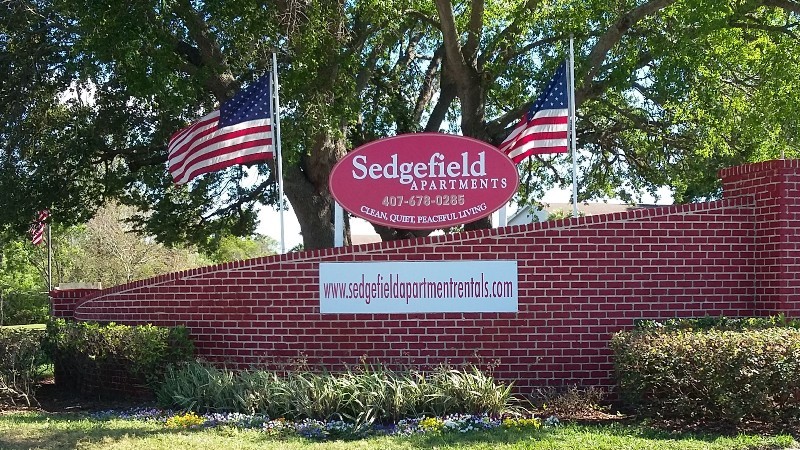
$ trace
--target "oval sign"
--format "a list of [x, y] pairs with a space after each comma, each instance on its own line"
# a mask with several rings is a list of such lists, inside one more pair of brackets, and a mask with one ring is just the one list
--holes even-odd
[[437, 133], [418, 133], [400, 135], [371, 142], [352, 151], [335, 165], [330, 175], [329, 187], [333, 196], [347, 211], [370, 222], [403, 229], [427, 229], [447, 227], [470, 222], [487, 216], [509, 201], [517, 190], [519, 181], [516, 165], [506, 155], [490, 144], [467, 137]]

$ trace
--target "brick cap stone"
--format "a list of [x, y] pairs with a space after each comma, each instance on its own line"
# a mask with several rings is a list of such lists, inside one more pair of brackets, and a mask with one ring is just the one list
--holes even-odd
[[54, 290], [72, 290], [95, 289], [99, 290], [102, 289], [102, 283], [98, 282], [73, 282], [69, 283], [60, 283]]

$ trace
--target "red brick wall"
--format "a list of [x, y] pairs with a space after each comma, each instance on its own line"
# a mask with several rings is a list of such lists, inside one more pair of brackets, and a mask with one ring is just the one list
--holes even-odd
[[[451, 235], [261, 258], [170, 274], [104, 290], [84, 300], [75, 310], [75, 319], [188, 326], [201, 356], [246, 367], [255, 364], [276, 369], [299, 359], [334, 370], [365, 358], [370, 362], [427, 367], [443, 362], [472, 362], [496, 366], [495, 373], [501, 379], [515, 381], [522, 391], [542, 385], [611, 385], [613, 365], [607, 341], [614, 332], [631, 327], [635, 320], [713, 315], [742, 316], [780, 312], [798, 313], [798, 290], [797, 227], [800, 223], [797, 188], [800, 177], [797, 161], [772, 161], [722, 171], [725, 198], [716, 202], [665, 207]], [[322, 261], [439, 261], [443, 260], [517, 260], [519, 275], [519, 313], [319, 314], [318, 262]]]
[[77, 304], [85, 298], [98, 292], [98, 289], [76, 289], [68, 290], [56, 289], [49, 292], [49, 296], [51, 305], [52, 313], [54, 317], [63, 318], [72, 318]]
[[796, 281], [800, 273], [800, 236], [797, 231], [800, 227], [800, 160], [774, 161], [731, 168], [721, 171], [725, 198], [744, 197], [750, 203], [755, 222], [754, 239], [754, 266], [756, 270], [756, 286], [757, 314], [768, 315], [782, 312], [794, 316], [800, 315], [800, 284]]

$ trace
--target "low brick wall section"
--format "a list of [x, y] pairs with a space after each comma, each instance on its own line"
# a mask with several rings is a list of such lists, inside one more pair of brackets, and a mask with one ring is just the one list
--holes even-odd
[[[299, 361], [332, 371], [364, 360], [398, 366], [430, 367], [444, 362], [492, 365], [498, 378], [515, 382], [522, 393], [542, 385], [613, 385], [613, 363], [607, 343], [614, 332], [632, 327], [635, 320], [714, 315], [739, 316], [798, 312], [798, 217], [797, 189], [800, 178], [799, 161], [772, 161], [723, 170], [724, 198], [715, 202], [663, 207], [449, 235], [259, 258], [180, 272], [107, 289], [84, 298], [74, 310], [74, 319], [188, 326], [200, 356], [241, 368], [257, 365], [278, 370]], [[452, 261], [516, 260], [518, 265], [519, 312], [506, 313], [319, 314], [319, 262]]]
[[99, 292], [99, 289], [73, 289], [69, 290], [63, 289], [55, 289], [49, 292], [49, 296], [51, 305], [51, 311], [54, 317], [65, 318], [72, 318], [77, 305], [87, 297]]

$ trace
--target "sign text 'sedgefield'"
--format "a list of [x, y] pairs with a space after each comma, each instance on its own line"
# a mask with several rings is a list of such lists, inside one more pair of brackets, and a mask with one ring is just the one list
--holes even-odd
[[518, 184], [516, 166], [501, 152], [489, 144], [466, 137], [436, 133], [420, 133], [403, 135], [372, 142], [356, 149], [335, 166], [330, 176], [330, 189], [337, 201], [350, 212], [369, 221], [388, 226], [411, 229], [441, 228], [469, 222], [486, 216], [507, 202], [514, 193]]

